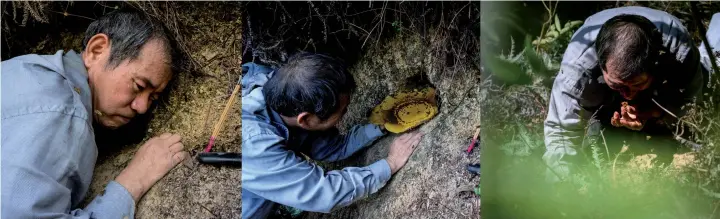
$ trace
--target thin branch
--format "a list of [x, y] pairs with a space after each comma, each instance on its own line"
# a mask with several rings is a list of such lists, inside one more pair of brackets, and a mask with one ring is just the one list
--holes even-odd
[[61, 12], [55, 11], [48, 9], [44, 9], [47, 11], [48, 11], [64, 15], [65, 16], [71, 16], [83, 18], [94, 21], [97, 20], [89, 17], [78, 15], [72, 14], [65, 12]]

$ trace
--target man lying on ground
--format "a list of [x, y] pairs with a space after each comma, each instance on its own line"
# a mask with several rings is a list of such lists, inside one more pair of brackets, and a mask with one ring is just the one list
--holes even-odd
[[[627, 130], [663, 130], [655, 124], [674, 124], [673, 120], [683, 115], [686, 110], [680, 110], [682, 106], [702, 99], [703, 88], [709, 83], [710, 62], [703, 45], [699, 50], [694, 44], [690, 35], [679, 19], [665, 12], [642, 7], [621, 7], [602, 11], [589, 17], [581, 28], [576, 31], [564, 54], [560, 71], [557, 75], [552, 90], [548, 113], [545, 123], [545, 142], [547, 150], [543, 158], [549, 166], [548, 176], [553, 180], [567, 176], [571, 171], [572, 163], [582, 162], [583, 156], [580, 147], [586, 140], [587, 135], [598, 135], [600, 126], [611, 127], [621, 127]], [[716, 51], [720, 50], [720, 13], [715, 15], [707, 34], [712, 47]], [[589, 129], [587, 134], [585, 129], [589, 124]]]
[[348, 205], [355, 201], [366, 197], [382, 188], [394, 173], [404, 166], [422, 137], [420, 133], [405, 134], [395, 139], [390, 148], [388, 157], [365, 167], [351, 167], [326, 172], [319, 166], [303, 158], [300, 153], [304, 154], [315, 160], [332, 162], [347, 158], [385, 134], [384, 128], [373, 124], [355, 126], [344, 136], [334, 127], [347, 111], [351, 94], [356, 86], [355, 81], [344, 65], [337, 60], [323, 55], [302, 53], [293, 57], [285, 65], [274, 71], [267, 67], [251, 63], [244, 66], [250, 69], [242, 80], [242, 150], [243, 154], [242, 185], [242, 218], [266, 218], [278, 203], [302, 210], [327, 213], [335, 208]]
[[107, 185], [103, 194], [96, 197], [84, 209], [78, 206], [85, 197], [91, 182], [98, 151], [94, 137], [93, 122], [109, 128], [116, 128], [126, 124], [136, 115], [146, 113], [152, 102], [163, 90], [171, 79], [173, 63], [176, 59], [176, 47], [169, 33], [160, 22], [137, 12], [113, 12], [93, 22], [87, 29], [81, 53], [59, 51], [53, 55], [26, 55], [13, 58], [2, 62], [2, 214], [3, 218], [133, 218], [136, 204], [146, 191], [176, 165], [187, 157], [179, 135], [165, 134], [151, 139], [141, 146], [125, 169]]

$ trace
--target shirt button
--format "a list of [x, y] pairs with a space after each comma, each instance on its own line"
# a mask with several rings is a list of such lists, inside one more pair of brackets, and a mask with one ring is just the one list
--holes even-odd
[[124, 215], [126, 216], [123, 216], [123, 219], [129, 219], [128, 216]]
[[79, 95], [81, 92], [80, 88], [76, 87], [74, 87], [74, 89]]

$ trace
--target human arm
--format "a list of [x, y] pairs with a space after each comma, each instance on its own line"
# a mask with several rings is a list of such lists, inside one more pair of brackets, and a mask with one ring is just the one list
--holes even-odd
[[391, 172], [389, 163], [385, 160], [380, 160], [368, 166], [362, 167], [348, 167], [341, 170], [335, 170], [326, 172], [319, 166], [301, 158], [291, 151], [286, 149], [283, 138], [273, 134], [262, 134], [254, 135], [243, 132], [244, 136], [243, 141], [243, 157], [242, 182], [243, 188], [271, 201], [285, 205], [308, 211], [323, 212], [327, 213], [336, 207], [348, 205], [355, 201], [366, 197], [382, 188], [390, 178]]
[[84, 208], [76, 208], [88, 189], [97, 154], [91, 127], [84, 119], [56, 112], [34, 113], [2, 119], [2, 209], [3, 217], [12, 218], [121, 218], [125, 216], [132, 218], [135, 212], [135, 203], [131, 194], [119, 183], [112, 181], [106, 186], [104, 194], [97, 196]]
[[310, 133], [303, 143], [305, 147], [310, 148], [310, 157], [316, 160], [326, 161], [331, 162], [341, 160], [346, 158], [365, 147], [384, 135], [381, 127], [373, 124], [369, 124], [365, 125], [358, 125], [354, 126], [344, 135], [340, 135], [338, 130], [335, 128], [322, 132]]
[[585, 95], [586, 100], [581, 100], [581, 91], [570, 84], [581, 83], [570, 75], [577, 75], [572, 69], [564, 68], [556, 79], [553, 86], [550, 97], [548, 110], [548, 114], [544, 123], [544, 133], [546, 149], [543, 159], [549, 167], [548, 174], [552, 182], [569, 175], [571, 164], [576, 162], [579, 146], [581, 146], [585, 135], [585, 128], [588, 120], [593, 112], [588, 111], [580, 105], [582, 104], [596, 106], [602, 98], [602, 93], [590, 92], [594, 90], [592, 86], [587, 86], [582, 90], [589, 93], [594, 93], [598, 96]]

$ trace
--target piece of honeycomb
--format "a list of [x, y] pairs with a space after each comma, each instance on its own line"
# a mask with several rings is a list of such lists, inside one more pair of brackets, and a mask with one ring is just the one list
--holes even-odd
[[401, 133], [418, 126], [436, 116], [438, 112], [437, 103], [435, 97], [435, 88], [425, 88], [420, 90], [416, 89], [407, 91], [401, 91], [384, 99], [382, 103], [375, 107], [370, 118], [371, 123], [384, 126], [387, 131], [394, 133]]

